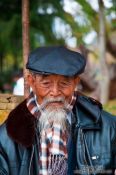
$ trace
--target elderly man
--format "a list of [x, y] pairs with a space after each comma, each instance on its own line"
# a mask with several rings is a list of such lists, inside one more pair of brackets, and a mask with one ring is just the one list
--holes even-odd
[[80, 79], [79, 76], [84, 70], [86, 63], [85, 58], [80, 53], [72, 51], [64, 47], [42, 47], [35, 50], [30, 54], [26, 68], [29, 69], [28, 82], [32, 90], [28, 98], [16, 107], [10, 114], [7, 120], [0, 128], [0, 174], [3, 175], [71, 175], [75, 174], [88, 175], [106, 174], [113, 175], [116, 167], [116, 118], [102, 110], [101, 104], [90, 98], [82, 95], [77, 92], [78, 83]]

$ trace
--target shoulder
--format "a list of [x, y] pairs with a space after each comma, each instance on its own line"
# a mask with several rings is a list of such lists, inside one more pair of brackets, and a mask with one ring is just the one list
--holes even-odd
[[108, 124], [109, 126], [110, 124], [114, 126], [116, 125], [116, 116], [112, 115], [112, 114], [105, 111], [104, 110], [102, 104], [98, 101], [97, 100], [87, 96], [81, 94], [81, 95], [79, 94], [77, 98], [77, 101], [76, 106], [87, 115], [88, 114], [90, 114], [95, 117], [100, 119], [100, 117], [102, 121], [104, 124], [104, 122]]
[[26, 100], [25, 100], [19, 104], [16, 108], [12, 110], [8, 116], [7, 120], [1, 125], [0, 126], [0, 147], [7, 147], [8, 144], [13, 145], [14, 143], [13, 139], [10, 137], [8, 129], [9, 128], [13, 129], [14, 126], [12, 125], [15, 124], [16, 126], [14, 131], [14, 135], [16, 133], [16, 129], [18, 129], [19, 128], [21, 124], [20, 125], [21, 118], [24, 118], [20, 116], [23, 116], [24, 114], [26, 115], [28, 111], [26, 107]]
[[112, 113], [110, 113], [106, 111], [102, 110], [101, 113], [101, 115], [103, 123], [105, 123], [105, 122], [110, 126], [111, 124], [112, 127], [116, 129], [116, 116], [111, 114]]
[[77, 103], [81, 104], [82, 105], [89, 106], [87, 107], [94, 106], [95, 107], [96, 106], [100, 108], [101, 110], [103, 108], [102, 104], [97, 100], [93, 98], [80, 93], [80, 91], [77, 97]]
[[90, 97], [80, 94], [78, 94], [75, 106], [77, 107], [80, 112], [87, 116], [90, 115], [97, 119], [101, 116], [100, 115], [102, 108], [102, 104], [98, 101]]

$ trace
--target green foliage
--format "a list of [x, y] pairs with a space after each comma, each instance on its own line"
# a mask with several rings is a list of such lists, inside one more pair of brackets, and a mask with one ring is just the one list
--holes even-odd
[[[64, 11], [63, 4], [63, 0], [47, 0], [49, 1], [41, 0], [36, 0], [34, 1], [30, 1], [30, 41], [31, 47], [32, 49], [40, 45], [55, 45], [64, 44], [65, 42], [65, 38], [61, 37], [59, 38], [55, 36], [57, 35], [53, 32], [54, 26], [53, 26], [55, 17], [59, 17], [63, 21], [65, 25], [69, 25], [72, 29], [72, 36], [74, 36], [78, 38], [78, 42], [83, 43], [82, 38], [84, 32], [85, 34], [87, 27], [79, 26], [77, 22], [75, 22], [74, 18], [71, 14]], [[10, 65], [10, 69], [16, 69], [20, 66], [18, 66], [20, 63], [20, 58], [22, 54], [22, 32], [21, 5], [21, 0], [12, 0], [14, 1], [6, 0], [1, 0], [0, 7], [0, 46], [1, 44], [0, 51], [0, 65], [2, 72], [4, 72], [6, 66], [4, 66], [6, 62]], [[11, 61], [13, 65], [9, 64], [9, 62], [7, 58], [6, 60], [8, 54], [12, 55], [12, 59], [15, 61]], [[77, 31], [78, 28], [78, 33]]]
[[0, 20], [6, 21], [10, 21], [12, 17], [16, 14], [20, 14], [21, 16], [21, 0], [11, 0], [13, 1], [7, 0], [1, 0], [0, 3]]
[[112, 100], [108, 102], [104, 107], [105, 110], [113, 114], [114, 115], [116, 115], [116, 100]]
[[[87, 1], [88, 0], [75, 0], [81, 7], [81, 14], [78, 13], [80, 13], [77, 8], [77, 14], [78, 15], [74, 16], [70, 13], [65, 11], [63, 5], [63, 0], [36, 0], [32, 1], [30, 0], [30, 39], [31, 49], [32, 49], [38, 46], [45, 45], [54, 45], [65, 44], [65, 36], [61, 35], [61, 37], [57, 37], [55, 32], [54, 31], [54, 21], [56, 18], [60, 18], [64, 25], [68, 25], [70, 28], [72, 33], [71, 33], [70, 37], [76, 37], [78, 41], [78, 44], [83, 44], [84, 42], [83, 37], [94, 28], [95, 31], [98, 31], [98, 12], [95, 11]], [[21, 7], [22, 5], [21, 0], [1, 0], [0, 3], [0, 69], [2, 73], [3, 74], [6, 70], [7, 65], [9, 65], [9, 70], [12, 70], [17, 69], [21, 66], [22, 52], [22, 16]], [[84, 22], [85, 23], [81, 24], [75, 19], [79, 18], [78, 16], [82, 15]], [[112, 8], [106, 9], [106, 14], [109, 14], [115, 10], [114, 6], [110, 7]], [[12, 57], [12, 61], [8, 59], [9, 55]], [[114, 26], [114, 22], [112, 26], [113, 28]]]

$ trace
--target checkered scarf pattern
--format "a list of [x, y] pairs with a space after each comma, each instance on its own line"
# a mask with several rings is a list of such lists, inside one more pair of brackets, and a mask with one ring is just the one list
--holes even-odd
[[[67, 143], [68, 137], [67, 132], [62, 130], [60, 125], [58, 124], [53, 125], [55, 126], [49, 127], [49, 128], [42, 131], [40, 138], [40, 143], [39, 158], [39, 162], [40, 168], [39, 175], [61, 175], [66, 175], [68, 166], [67, 163]], [[33, 92], [32, 91], [27, 99], [27, 107], [33, 116], [39, 120], [39, 119], [41, 115], [41, 111], [39, 108], [39, 107], [36, 102]], [[75, 89], [75, 90], [70, 103], [68, 106], [68, 110], [71, 111], [73, 107], [76, 100], [77, 93], [77, 89]]]

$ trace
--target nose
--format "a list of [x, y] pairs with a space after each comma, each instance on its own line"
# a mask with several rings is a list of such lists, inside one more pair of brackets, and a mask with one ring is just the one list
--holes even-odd
[[57, 84], [54, 84], [51, 88], [50, 95], [54, 97], [58, 97], [61, 93]]

